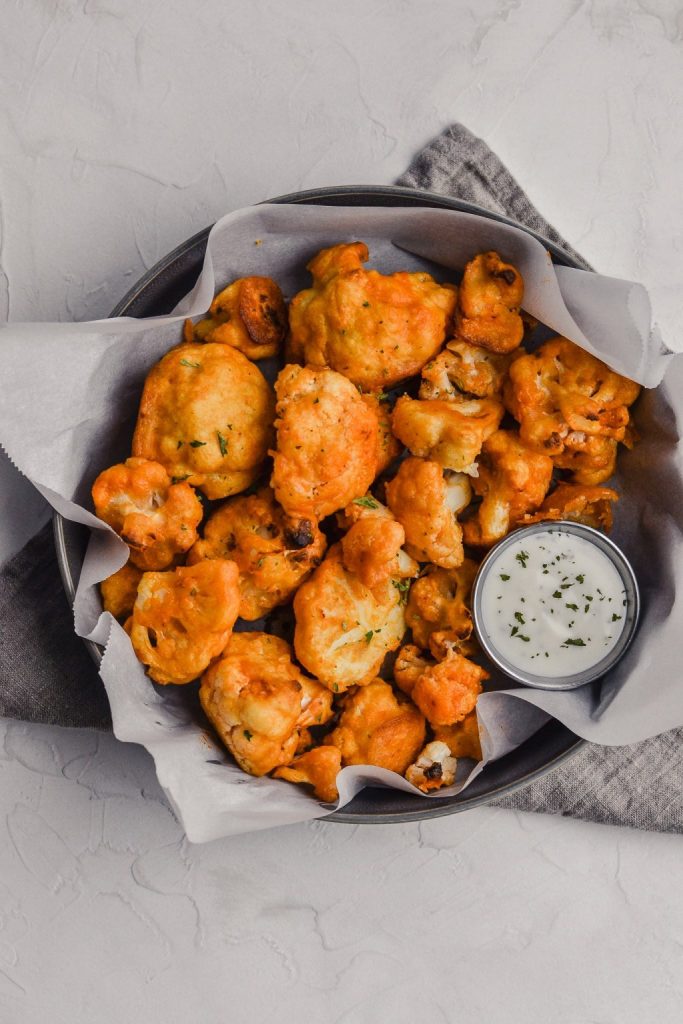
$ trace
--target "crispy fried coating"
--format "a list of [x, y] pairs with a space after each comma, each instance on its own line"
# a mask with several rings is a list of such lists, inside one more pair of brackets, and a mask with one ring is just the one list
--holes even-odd
[[181, 567], [172, 572], [145, 572], [140, 582], [133, 611], [130, 635], [137, 658], [146, 665], [150, 678], [159, 683], [186, 684], [197, 678], [224, 649], [238, 614], [239, 602], [238, 569], [234, 562], [223, 560], [211, 560], [189, 567]]
[[524, 326], [520, 313], [524, 290], [522, 275], [513, 265], [502, 261], [498, 253], [492, 251], [476, 255], [466, 266], [458, 293], [458, 302], [456, 312], [456, 336], [497, 353], [507, 353], [520, 346], [524, 332]]
[[463, 397], [456, 399], [415, 400], [403, 395], [398, 399], [392, 414], [392, 431], [409, 449], [413, 455], [432, 460], [444, 468], [476, 476], [475, 461], [486, 438], [496, 430], [502, 418], [504, 410], [501, 402], [497, 398], [470, 399]]
[[470, 758], [476, 761], [481, 761], [483, 757], [476, 708], [461, 721], [453, 725], [436, 727], [434, 731], [435, 739], [445, 743], [455, 758]]
[[618, 442], [611, 437], [589, 436], [582, 432], [571, 431], [565, 439], [563, 451], [552, 456], [555, 467], [570, 472], [572, 482], [581, 486], [597, 486], [603, 483], [613, 475], [616, 469]]
[[399, 701], [390, 685], [379, 678], [367, 684], [344, 697], [343, 709], [337, 727], [325, 738], [324, 745], [333, 745], [341, 751], [343, 764], [374, 765], [403, 774], [421, 749], [425, 738], [425, 719], [414, 705], [406, 701]]
[[463, 562], [462, 530], [455, 516], [469, 503], [471, 495], [469, 479], [461, 473], [445, 477], [441, 466], [435, 462], [409, 456], [402, 462], [396, 475], [386, 486], [387, 501], [392, 512], [405, 531], [407, 553], [418, 561], [431, 562], [444, 568], [455, 568]]
[[440, 285], [428, 274], [403, 272], [387, 275], [362, 268], [369, 256], [367, 246], [361, 241], [321, 250], [308, 265], [314, 284], [294, 297], [289, 308], [292, 359], [316, 366], [330, 366], [367, 391], [376, 391], [412, 376], [439, 350], [447, 335], [456, 302], [456, 288], [450, 285]]
[[286, 603], [300, 584], [321, 561], [327, 546], [326, 537], [310, 519], [290, 518], [278, 504], [271, 489], [265, 486], [255, 494], [231, 498], [211, 515], [204, 527], [204, 537], [196, 542], [188, 556], [188, 564], [195, 564], [203, 559], [228, 558], [236, 563], [240, 572], [240, 617], [250, 621], [260, 618], [277, 606]]
[[131, 613], [136, 599], [138, 586], [142, 576], [142, 571], [129, 562], [118, 571], [100, 583], [100, 588], [104, 610], [110, 612], [113, 616], [121, 621], [126, 620]]
[[406, 609], [406, 622], [412, 632], [414, 642], [422, 649], [428, 649], [433, 634], [438, 633], [442, 644], [448, 640], [461, 644], [469, 640], [473, 628], [469, 604], [471, 591], [478, 566], [472, 559], [465, 559], [457, 569], [448, 570], [432, 567], [411, 586]]
[[404, 528], [398, 522], [375, 517], [361, 518], [353, 524], [341, 541], [344, 567], [350, 572], [355, 574], [367, 588], [372, 589], [399, 575], [398, 557], [405, 540]]
[[398, 687], [408, 694], [432, 727], [451, 725], [460, 721], [474, 709], [478, 695], [482, 692], [482, 682], [489, 678], [489, 673], [478, 665], [454, 651], [450, 651], [443, 661], [435, 663], [423, 657], [416, 646], [407, 645], [401, 649], [395, 664], [394, 677]]
[[505, 378], [511, 363], [522, 354], [520, 349], [510, 353], [497, 354], [461, 339], [453, 339], [447, 343], [446, 348], [434, 359], [427, 363], [422, 372], [422, 381], [419, 392], [419, 398], [424, 400], [458, 398], [461, 391], [479, 398], [501, 395]]
[[387, 402], [379, 399], [376, 395], [363, 393], [361, 397], [366, 404], [372, 409], [376, 416], [378, 424], [377, 433], [377, 460], [376, 475], [380, 474], [401, 454], [403, 447], [391, 431], [391, 411]]
[[203, 676], [199, 693], [203, 709], [222, 740], [243, 770], [253, 775], [261, 776], [292, 760], [300, 743], [301, 734], [309, 725], [326, 722], [332, 714], [331, 695], [314, 680], [307, 677], [292, 663], [290, 646], [282, 639], [260, 632], [241, 632], [232, 635], [220, 659], [213, 664]]
[[315, 748], [295, 758], [289, 765], [277, 768], [273, 776], [292, 783], [312, 785], [315, 797], [322, 802], [333, 803], [337, 801], [339, 796], [336, 783], [336, 778], [341, 768], [341, 752], [337, 747], [325, 745]]
[[291, 516], [310, 518], [316, 522], [346, 505], [355, 498], [364, 494], [375, 477], [377, 466], [377, 417], [348, 379], [332, 370], [288, 365], [279, 374], [275, 387], [277, 395], [277, 447], [273, 454], [274, 462], [271, 482], [278, 501]]
[[128, 458], [125, 463], [115, 465], [102, 472], [91, 488], [96, 515], [112, 527], [128, 545], [132, 563], [144, 570], [164, 569], [172, 563], [175, 557], [187, 551], [197, 539], [197, 527], [203, 515], [202, 505], [191, 487], [185, 482], [172, 484], [169, 476], [162, 464], [142, 458]]
[[610, 488], [599, 486], [592, 487], [561, 483], [552, 494], [548, 496], [535, 514], [524, 516], [521, 522], [525, 525], [548, 520], [568, 520], [581, 523], [608, 532], [612, 525], [612, 504], [620, 499], [618, 493]]
[[216, 295], [210, 307], [208, 316], [195, 324], [190, 320], [185, 321], [183, 336], [185, 342], [210, 342], [230, 345], [244, 353], [248, 358], [256, 360], [276, 356], [287, 332], [287, 310], [281, 290], [274, 280], [264, 277], [252, 276], [236, 280]]
[[455, 780], [457, 761], [452, 755], [448, 745], [441, 741], [432, 741], [425, 746], [418, 756], [415, 762], [409, 766], [405, 774], [406, 780], [425, 793], [453, 784]]
[[343, 692], [353, 685], [362, 685], [370, 681], [378, 672], [386, 654], [399, 646], [405, 631], [405, 619], [399, 580], [389, 579], [371, 589], [344, 566], [341, 543], [332, 546], [322, 563], [296, 593], [293, 604], [296, 621], [294, 647], [298, 659], [307, 670], [334, 692]]
[[245, 489], [257, 478], [271, 442], [274, 413], [274, 398], [270, 387], [258, 368], [238, 350], [224, 343], [182, 344], [173, 349], [154, 366], [146, 379], [133, 441], [133, 454], [160, 462], [175, 479], [186, 479], [211, 499], [223, 498]]
[[540, 506], [550, 486], [553, 468], [552, 460], [523, 443], [515, 431], [498, 430], [485, 441], [479, 463], [479, 476], [472, 481], [475, 492], [483, 498], [475, 516], [463, 525], [466, 543], [487, 548], [506, 535], [526, 513], [534, 511]]

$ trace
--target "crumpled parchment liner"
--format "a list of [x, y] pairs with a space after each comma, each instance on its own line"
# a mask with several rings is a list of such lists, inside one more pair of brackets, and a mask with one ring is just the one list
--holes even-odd
[[[426, 269], [445, 281], [477, 252], [493, 247], [518, 266], [525, 278], [525, 309], [545, 324], [603, 358], [613, 368], [652, 388], [659, 383], [673, 356], [650, 325], [650, 300], [643, 286], [553, 265], [543, 247], [525, 231], [470, 214], [423, 208], [352, 208], [267, 205], [236, 212], [221, 219], [211, 231], [204, 268], [196, 285], [171, 316], [138, 320], [123, 318], [79, 324], [16, 324], [3, 328], [3, 401], [0, 410], [0, 439], [9, 456], [61, 514], [93, 529], [74, 604], [76, 632], [107, 646], [100, 671], [108, 693], [116, 737], [145, 746], [153, 754], [159, 779], [190, 840], [196, 842], [323, 816], [334, 808], [317, 803], [305, 789], [269, 779], [255, 779], [241, 772], [203, 726], [190, 688], [155, 687], [144, 673], [121, 626], [102, 610], [96, 583], [118, 569], [127, 559], [127, 547], [88, 510], [91, 482], [102, 469], [127, 455], [140, 391], [149, 368], [180, 339], [181, 319], [205, 313], [216, 289], [235, 277], [257, 274], [275, 277], [288, 297], [310, 282], [304, 264], [323, 246], [361, 238], [370, 245], [371, 263], [383, 271]], [[471, 762], [461, 761], [456, 786], [434, 794], [440, 798], [465, 787], [489, 762], [516, 748], [553, 715], [580, 736], [606, 744], [632, 743], [683, 723], [683, 691], [678, 682], [680, 614], [676, 615], [676, 584], [683, 571], [681, 540], [683, 532], [683, 457], [676, 450], [680, 424], [668, 395], [683, 390], [681, 359], [668, 368], [667, 383], [642, 395], [635, 418], [644, 440], [631, 452], [621, 451], [618, 488], [622, 491], [614, 537], [634, 562], [643, 595], [641, 629], [626, 659], [601, 682], [570, 693], [506, 688], [506, 679], [493, 679], [494, 691], [481, 695], [477, 705], [485, 759], [470, 772]], [[340, 807], [368, 783], [418, 792], [395, 773], [371, 767], [348, 767], [339, 775]]]

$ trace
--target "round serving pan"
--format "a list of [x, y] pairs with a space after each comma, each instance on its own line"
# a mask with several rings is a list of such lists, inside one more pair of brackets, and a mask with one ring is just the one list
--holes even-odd
[[[510, 793], [528, 784], [574, 753], [584, 742], [559, 722], [551, 721], [519, 748], [491, 765], [459, 796], [423, 799], [392, 789], [366, 788], [341, 810], [325, 819], [353, 823], [383, 823], [408, 821], [440, 816], [464, 810]], [[113, 310], [111, 316], [147, 317], [169, 313], [194, 284], [201, 269], [210, 228], [206, 228], [173, 250], [144, 275]], [[385, 186], [341, 186], [295, 193], [267, 201], [272, 203], [307, 204], [339, 206], [426, 206], [469, 212], [520, 227], [513, 221], [464, 201], [406, 188]], [[88, 537], [87, 528], [54, 515], [56, 552], [67, 596], [72, 603], [80, 573]], [[575, 261], [552, 242], [525, 228], [542, 243], [556, 264], [577, 267]], [[98, 665], [102, 654], [96, 644], [84, 641]]]

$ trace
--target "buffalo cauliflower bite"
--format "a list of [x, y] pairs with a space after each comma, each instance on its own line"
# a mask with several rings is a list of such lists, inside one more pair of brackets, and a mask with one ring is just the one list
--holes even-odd
[[322, 563], [296, 593], [293, 605], [296, 622], [294, 637], [295, 652], [302, 665], [333, 692], [343, 692], [353, 685], [361, 685], [370, 681], [378, 672], [386, 654], [399, 646], [405, 631], [405, 618], [401, 592], [397, 580], [389, 579], [371, 589], [344, 566], [342, 544], [336, 544], [331, 548]]
[[589, 436], [582, 432], [571, 431], [566, 437], [563, 451], [552, 456], [554, 464], [557, 468], [571, 473], [571, 481], [578, 485], [591, 487], [601, 485], [614, 474], [616, 466], [618, 442], [611, 437]]
[[336, 783], [336, 778], [341, 768], [341, 751], [336, 747], [323, 745], [306, 752], [297, 757], [288, 765], [276, 769], [273, 776], [292, 783], [313, 785], [314, 795], [317, 799], [326, 803], [333, 803], [337, 801], [339, 796]]
[[272, 485], [277, 499], [289, 515], [318, 521], [346, 505], [355, 498], [364, 494], [376, 476], [378, 418], [348, 379], [332, 370], [288, 365], [279, 374], [275, 387], [277, 395], [277, 445], [273, 455]]
[[376, 454], [377, 458], [376, 475], [380, 474], [401, 454], [403, 447], [393, 434], [391, 428], [391, 411], [387, 402], [379, 399], [377, 395], [363, 393], [361, 397], [366, 404], [371, 408], [377, 418], [377, 445]]
[[486, 438], [497, 429], [504, 412], [501, 402], [495, 398], [471, 399], [466, 397], [428, 400], [416, 400], [404, 395], [398, 399], [392, 414], [392, 431], [409, 449], [413, 455], [434, 461], [444, 468], [474, 476], [477, 471], [475, 461]]
[[535, 451], [522, 442], [515, 431], [497, 430], [484, 444], [479, 464], [479, 476], [472, 481], [475, 492], [483, 498], [475, 516], [462, 525], [467, 544], [488, 547], [506, 535], [526, 513], [534, 511], [540, 506], [547, 493], [552, 479], [553, 463], [549, 457]]
[[282, 293], [278, 285], [270, 278], [253, 276], [236, 280], [216, 295], [210, 307], [208, 316], [194, 324], [190, 319], [185, 321], [183, 336], [186, 342], [210, 342], [230, 345], [244, 353], [249, 358], [253, 360], [276, 356], [287, 331], [287, 311]]
[[522, 353], [518, 350], [505, 354], [494, 353], [484, 348], [460, 339], [453, 339], [447, 343], [446, 349], [423, 368], [419, 397], [424, 400], [457, 398], [461, 391], [479, 398], [501, 395], [504, 381], [510, 365]]
[[204, 559], [225, 558], [233, 560], [239, 568], [241, 597], [239, 615], [246, 620], [255, 620], [287, 601], [299, 585], [321, 561], [327, 545], [326, 539], [316, 524], [309, 519], [290, 518], [277, 503], [270, 487], [264, 487], [254, 494], [230, 499], [209, 517], [204, 528], [204, 537], [196, 542], [188, 556], [188, 564], [194, 564]]
[[230, 636], [239, 608], [238, 568], [232, 561], [215, 560], [188, 567], [181, 567], [172, 572], [145, 572], [139, 584], [130, 627], [130, 636], [137, 658], [146, 665], [151, 679], [162, 684], [184, 684], [195, 680], [223, 650]]
[[435, 663], [423, 657], [416, 646], [406, 645], [400, 652], [395, 662], [394, 673], [395, 682], [413, 701], [432, 727], [451, 725], [460, 721], [474, 709], [478, 695], [482, 692], [482, 681], [489, 679], [489, 673], [478, 665], [454, 651], [450, 651], [442, 662]]
[[243, 770], [253, 775], [261, 776], [291, 761], [300, 746], [302, 733], [306, 733], [308, 725], [325, 723], [331, 716], [331, 694], [314, 680], [307, 677], [292, 663], [290, 646], [282, 639], [260, 632], [241, 632], [232, 635], [220, 659], [211, 666], [202, 678], [199, 694], [203, 709], [222, 740]]
[[418, 756], [415, 762], [409, 766], [405, 774], [406, 780], [425, 793], [447, 786], [452, 785], [455, 781], [457, 762], [446, 743], [439, 741], [432, 741], [425, 746]]
[[386, 486], [386, 496], [389, 507], [405, 531], [407, 554], [421, 562], [430, 562], [445, 568], [455, 568], [463, 562], [462, 530], [455, 516], [470, 502], [471, 490], [468, 478], [462, 474], [444, 475], [442, 468], [435, 462], [409, 456], [402, 462], [396, 475]]
[[552, 494], [548, 496], [535, 514], [524, 516], [521, 521], [524, 525], [551, 520], [569, 520], [609, 532], [612, 525], [612, 504], [620, 498], [615, 490], [600, 486], [580, 486], [561, 482]]
[[421, 368], [442, 346], [451, 323], [456, 300], [455, 286], [438, 284], [429, 274], [403, 272], [387, 275], [362, 268], [369, 255], [365, 243], [355, 242], [321, 250], [307, 266], [313, 277], [313, 286], [297, 294], [291, 302], [289, 312], [292, 357], [304, 363], [332, 367], [368, 392], [391, 386], [419, 372]]
[[432, 567], [411, 586], [406, 609], [406, 622], [412, 633], [414, 642], [422, 649], [430, 648], [430, 638], [438, 633], [442, 646], [445, 641], [462, 644], [469, 640], [473, 628], [469, 602], [472, 587], [477, 571], [477, 563], [467, 558], [457, 569], [449, 570]]
[[483, 758], [480, 733], [476, 708], [455, 725], [435, 727], [434, 732], [434, 739], [446, 743], [455, 758], [470, 758], [478, 762]]
[[425, 738], [425, 721], [423, 716], [411, 702], [398, 700], [391, 686], [379, 678], [345, 696], [338, 726], [324, 739], [324, 744], [337, 747], [341, 752], [343, 765], [372, 765], [394, 771], [402, 775], [421, 749]]
[[361, 519], [352, 525], [341, 541], [344, 566], [358, 577], [365, 586], [371, 589], [383, 584], [390, 578], [399, 574], [399, 554], [405, 540], [404, 528], [396, 521], [370, 517]]
[[478, 254], [466, 265], [459, 291], [455, 322], [455, 333], [459, 338], [497, 353], [506, 353], [518, 348], [525, 332], [520, 312], [524, 291], [523, 277], [512, 264], [504, 263], [495, 251]]
[[240, 352], [227, 344], [182, 344], [173, 349], [152, 368], [145, 382], [133, 443], [133, 455], [159, 461], [173, 477], [199, 487], [209, 499], [223, 498], [246, 489], [259, 475], [271, 441], [274, 415], [274, 398], [270, 387], [258, 368]]
[[100, 588], [104, 610], [111, 613], [115, 618], [123, 621], [131, 614], [136, 599], [138, 586], [142, 576], [142, 571], [129, 562], [115, 573], [100, 583]]
[[158, 463], [141, 458], [128, 458], [125, 463], [109, 467], [98, 476], [92, 488], [92, 496], [97, 516], [113, 528], [129, 546], [132, 563], [144, 570], [164, 569], [172, 563], [175, 557], [187, 551], [197, 539], [197, 527], [203, 515], [202, 505], [191, 487], [186, 483], [173, 483], [164, 467]]

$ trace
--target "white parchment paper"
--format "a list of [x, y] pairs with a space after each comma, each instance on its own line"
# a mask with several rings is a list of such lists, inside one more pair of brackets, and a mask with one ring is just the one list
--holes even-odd
[[[470, 772], [471, 762], [462, 762], [454, 791], [461, 789], [487, 765], [525, 741], [553, 715], [582, 737], [604, 744], [632, 743], [683, 723], [683, 689], [679, 682], [681, 611], [676, 602], [683, 573], [683, 457], [679, 448], [681, 405], [683, 367], [652, 327], [649, 297], [641, 285], [553, 265], [542, 245], [521, 229], [470, 214], [434, 209], [288, 206], [266, 205], [228, 214], [212, 228], [201, 278], [173, 315], [142, 320], [123, 318], [79, 324], [20, 324], [4, 326], [0, 441], [10, 457], [61, 514], [93, 529], [74, 604], [76, 632], [107, 647], [100, 670], [111, 703], [114, 731], [119, 739], [143, 744], [154, 757], [159, 778], [191, 841], [199, 841], [324, 816], [334, 808], [317, 803], [304, 789], [269, 779], [255, 779], [241, 772], [202, 726], [193, 687], [155, 687], [143, 671], [121, 626], [102, 610], [96, 584], [120, 567], [128, 557], [125, 545], [90, 512], [90, 486], [100, 470], [127, 456], [140, 393], [148, 369], [180, 339], [182, 318], [205, 313], [216, 290], [235, 277], [257, 274], [274, 277], [289, 297], [310, 282], [304, 265], [321, 247], [360, 238], [369, 244], [372, 264], [383, 271], [427, 269], [441, 280], [450, 280], [475, 253], [492, 247], [518, 266], [525, 279], [525, 309], [543, 323], [605, 360], [611, 367], [650, 388], [639, 400], [635, 418], [643, 440], [632, 452], [621, 450], [617, 485], [622, 494], [613, 536], [633, 561], [641, 589], [643, 608], [640, 631], [626, 658], [602, 681], [573, 692], [553, 692], [507, 688], [505, 679], [493, 680], [494, 690], [480, 696], [477, 709], [483, 736], [484, 761]], [[340, 807], [369, 781], [418, 794], [407, 782], [388, 770], [346, 767], [339, 776]]]

